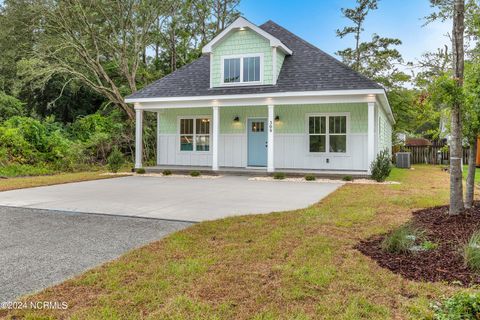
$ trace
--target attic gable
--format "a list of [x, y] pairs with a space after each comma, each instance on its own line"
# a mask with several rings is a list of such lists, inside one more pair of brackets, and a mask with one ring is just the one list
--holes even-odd
[[202, 53], [207, 54], [211, 53], [214, 46], [220, 42], [225, 38], [229, 36], [230, 33], [239, 30], [249, 29], [268, 40], [271, 47], [275, 47], [283, 51], [285, 54], [290, 55], [294, 52], [284, 44], [277, 38], [265, 31], [255, 25], [243, 17], [239, 17], [230, 25], [219, 34], [207, 44], [202, 48]]

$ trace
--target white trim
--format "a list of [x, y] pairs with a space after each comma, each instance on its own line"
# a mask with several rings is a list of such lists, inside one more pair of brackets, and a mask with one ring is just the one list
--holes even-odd
[[212, 109], [212, 116], [213, 124], [211, 124], [211, 128], [213, 128], [212, 133], [211, 131], [212, 139], [211, 143], [212, 157], [212, 170], [216, 171], [217, 170], [219, 169], [218, 161], [219, 159], [218, 155], [219, 155], [218, 149], [219, 139], [219, 123], [220, 119], [219, 108], [218, 106], [213, 106]]
[[160, 125], [160, 112], [158, 112], [156, 113], [157, 117], [157, 128], [156, 133], [157, 131], [156, 140], [156, 144], [157, 150], [156, 149], [157, 166], [160, 162]]
[[139, 109], [136, 109], [135, 112], [136, 117], [135, 118], [136, 122], [135, 135], [135, 168], [142, 168], [143, 146], [143, 110]]
[[275, 117], [274, 112], [274, 105], [268, 105], [267, 131], [267, 172], [274, 172], [274, 129], [275, 125], [274, 120]]
[[377, 95], [385, 94], [384, 89], [362, 89], [358, 90], [336, 90], [314, 91], [277, 92], [271, 93], [249, 94], [223, 95], [199, 96], [171, 97], [145, 98], [124, 99], [126, 103], [143, 102], [157, 102], [186, 101], [211, 100], [236, 99], [261, 98], [290, 97], [300, 97], [323, 96], [361, 95]]
[[291, 55], [292, 51], [277, 38], [258, 27], [249, 21], [242, 17], [239, 17], [231, 24], [202, 48], [202, 53], [211, 53], [214, 46], [219, 42], [232, 31], [240, 30], [242, 28], [246, 28], [250, 29], [266, 39], [270, 41], [270, 46], [277, 46], [283, 50], [287, 54]]
[[[307, 139], [307, 143], [306, 148], [307, 156], [324, 156], [328, 155], [335, 156], [342, 156], [349, 157], [351, 156], [350, 147], [350, 135], [351, 137], [350, 128], [350, 112], [337, 112], [323, 113], [305, 113], [305, 124]], [[342, 134], [329, 134], [329, 117], [334, 117], [336, 116], [346, 116], [346, 134], [345, 132], [346, 140], [346, 152], [330, 152], [329, 149], [330, 135], [344, 135]], [[325, 146], [325, 152], [310, 152], [309, 139], [310, 139], [309, 126], [309, 118], [314, 116], [322, 117], [326, 117]]]
[[[186, 154], [190, 153], [199, 154], [210, 154], [212, 151], [211, 145], [212, 139], [212, 115], [182, 115], [177, 117], [177, 134], [176, 143], [178, 143], [177, 152], [181, 154]], [[209, 135], [208, 133], [209, 139], [209, 151], [196, 151], [196, 120], [198, 119], [209, 119]], [[181, 145], [180, 140], [181, 134], [180, 129], [181, 131], [180, 121], [183, 119], [193, 119], [193, 133], [191, 134], [193, 138], [193, 150], [181, 150]], [[199, 134], [200, 136], [204, 136], [206, 134]]]
[[370, 102], [369, 104], [368, 102], [368, 121], [367, 130], [368, 134], [367, 143], [367, 164], [368, 168], [367, 169], [369, 175], [371, 172], [370, 166], [373, 161], [374, 161], [375, 153], [375, 104], [374, 102]]
[[[362, 103], [376, 101], [384, 108], [392, 125], [396, 123], [384, 89], [359, 89], [357, 90], [341, 90], [307, 91], [283, 92], [270, 93], [252, 94], [221, 95], [203, 96], [167, 97], [143, 98], [124, 99], [126, 103], [158, 103], [173, 102], [170, 104], [166, 104], [159, 106], [142, 106], [138, 105], [134, 108], [147, 109], [153, 109], [190, 107], [209, 107], [213, 105], [223, 106], [254, 105], [268, 105], [270, 102], [276, 105], [283, 104], [304, 104], [327, 103], [353, 103], [357, 102]], [[297, 101], [292, 99], [295, 98], [301, 98], [306, 101]], [[188, 107], [184, 104], [188, 102], [192, 102]], [[266, 100], [273, 99], [270, 101]]]
[[[220, 81], [221, 86], [235, 86], [258, 85], [262, 85], [264, 81], [264, 53], [253, 53], [251, 54], [247, 54], [227, 55], [221, 56], [220, 60], [221, 66], [221, 83]], [[260, 81], [244, 81], [243, 66], [244, 62], [244, 58], [249, 58], [252, 57], [259, 57], [260, 63], [260, 68], [259, 72], [260, 76]], [[226, 83], [224, 82], [225, 78], [224, 71], [224, 59], [240, 59], [240, 82], [232, 82]]]

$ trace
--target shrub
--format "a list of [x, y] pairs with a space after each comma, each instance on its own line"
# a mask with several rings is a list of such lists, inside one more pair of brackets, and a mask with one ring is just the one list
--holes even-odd
[[12, 96], [10, 96], [4, 93], [5, 92], [0, 92], [0, 122], [14, 116], [18, 116], [24, 114], [24, 104], [19, 100]]
[[434, 311], [434, 319], [441, 320], [471, 320], [480, 319], [480, 293], [470, 293], [460, 292], [449, 298], [445, 299], [442, 303], [433, 305]]
[[191, 171], [190, 174], [190, 176], [195, 177], [197, 177], [201, 175], [202, 174], [198, 171]]
[[167, 176], [172, 174], [171, 170], [165, 170], [161, 173], [166, 176]]
[[415, 242], [423, 237], [423, 232], [409, 224], [406, 224], [394, 230], [390, 233], [386, 235], [381, 244], [382, 250], [392, 253], [404, 253], [409, 252], [410, 248], [415, 245]]
[[273, 179], [281, 180], [285, 179], [285, 173], [281, 172], [276, 172], [277, 173], [274, 173], [273, 177], [275, 178]]
[[423, 243], [422, 241], [421, 248], [424, 250], [428, 251], [436, 249], [438, 246], [439, 245], [435, 243], [430, 241], [424, 241]]
[[115, 147], [110, 154], [107, 159], [108, 167], [109, 170], [114, 173], [118, 172], [123, 165], [125, 161], [123, 153], [116, 147]]
[[379, 182], [383, 182], [390, 174], [392, 168], [391, 159], [389, 151], [385, 149], [377, 155], [376, 159], [371, 163], [371, 176], [375, 181]]
[[316, 179], [317, 178], [313, 175], [306, 175], [305, 178], [306, 181], [315, 181]]
[[143, 168], [138, 168], [137, 170], [136, 168], [136, 173], [139, 174], [145, 174], [146, 172], [147, 171]]
[[349, 175], [345, 176], [341, 179], [344, 181], [353, 181], [353, 177]]
[[466, 265], [473, 270], [480, 271], [480, 231], [475, 231], [472, 235], [469, 240], [464, 246], [463, 251], [464, 260]]

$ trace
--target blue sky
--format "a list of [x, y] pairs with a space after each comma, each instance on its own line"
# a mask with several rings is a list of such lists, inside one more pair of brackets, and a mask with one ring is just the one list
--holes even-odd
[[[340, 9], [344, 7], [355, 7], [355, 0], [242, 0], [239, 9], [247, 19], [258, 25], [270, 19], [325, 51], [333, 55], [336, 51], [353, 45], [354, 41], [352, 36], [341, 39], [336, 36], [336, 30], [350, 23], [347, 19], [342, 17]], [[432, 12], [428, 0], [380, 0], [378, 10], [372, 11], [366, 18], [364, 40], [368, 40], [373, 32], [381, 36], [399, 38], [404, 43], [398, 48], [405, 60], [414, 62], [424, 52], [431, 51], [450, 43], [445, 35], [451, 31], [451, 21], [434, 23], [423, 27], [424, 22], [423, 17]]]

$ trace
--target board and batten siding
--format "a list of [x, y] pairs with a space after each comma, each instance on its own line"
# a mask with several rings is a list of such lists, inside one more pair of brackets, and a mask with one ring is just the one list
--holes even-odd
[[[368, 111], [366, 103], [346, 103], [344, 104], [293, 105], [281, 105], [275, 106], [275, 116], [279, 116], [280, 120], [275, 122], [274, 148], [275, 166], [276, 170], [285, 169], [367, 170], [367, 123]], [[247, 132], [246, 127], [248, 118], [267, 118], [267, 106], [220, 107], [219, 165], [223, 167], [247, 167]], [[212, 152], [182, 152], [179, 145], [178, 122], [179, 117], [198, 116], [212, 116], [212, 108], [182, 108], [180, 109], [168, 109], [160, 111], [159, 158], [159, 165], [174, 165], [211, 166]], [[331, 114], [340, 113], [349, 115], [349, 123], [346, 154], [313, 154], [308, 152], [309, 143], [307, 119], [307, 114], [323, 114], [321, 113]], [[381, 145], [391, 145], [391, 141], [387, 139], [390, 125], [386, 119], [385, 138], [380, 138]], [[233, 120], [237, 115], [241, 121], [236, 122]]]
[[213, 48], [212, 53], [211, 71], [212, 73], [212, 86], [215, 87], [221, 86], [222, 78], [221, 70], [222, 56], [238, 55], [259, 53], [263, 54], [263, 84], [273, 84], [273, 76], [272, 49], [268, 40], [259, 35], [255, 32], [248, 29], [234, 31]]
[[379, 110], [378, 115], [379, 113], [378, 122], [378, 153], [384, 150], [388, 150], [390, 154], [392, 150], [392, 126], [383, 108], [379, 107], [378, 110]]

